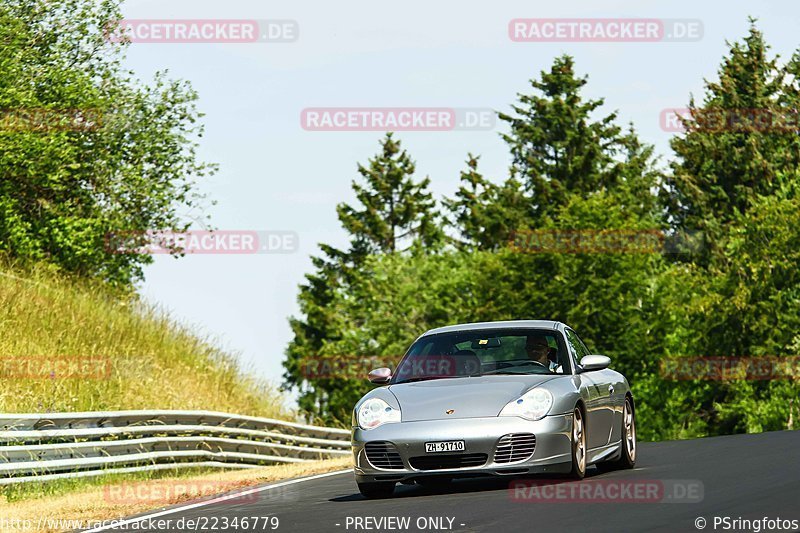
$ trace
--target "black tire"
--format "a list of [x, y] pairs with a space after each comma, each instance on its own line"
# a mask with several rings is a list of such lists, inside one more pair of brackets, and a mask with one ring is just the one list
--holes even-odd
[[576, 406], [573, 412], [573, 424], [571, 441], [572, 457], [572, 468], [569, 476], [574, 479], [580, 480], [585, 477], [586, 469], [586, 433], [585, 418], [581, 409]]
[[631, 469], [635, 467], [637, 446], [636, 437], [635, 414], [631, 398], [626, 396], [623, 412], [621, 439], [621, 443], [622, 449], [620, 458], [614, 461], [607, 463], [614, 469]]
[[393, 495], [395, 486], [395, 482], [369, 482], [367, 483], [357, 483], [360, 492], [366, 499], [374, 499], [387, 498]]

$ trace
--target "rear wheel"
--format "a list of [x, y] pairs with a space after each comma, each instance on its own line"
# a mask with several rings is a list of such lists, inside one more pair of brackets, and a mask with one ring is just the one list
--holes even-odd
[[373, 482], [361, 483], [357, 483], [360, 492], [365, 498], [372, 499], [386, 498], [391, 496], [394, 492], [395, 484], [394, 482]]
[[596, 464], [601, 471], [609, 471], [623, 469], [630, 469], [634, 467], [636, 458], [636, 438], [635, 417], [632, 402], [628, 396], [626, 398], [623, 412], [621, 434], [621, 443], [620, 458]]
[[574, 479], [583, 479], [586, 471], [586, 437], [584, 419], [583, 414], [580, 408], [576, 407], [573, 413], [572, 448], [572, 468], [570, 474]]
[[621, 469], [630, 469], [635, 466], [636, 456], [636, 446], [637, 448], [636, 438], [635, 415], [630, 397], [626, 397], [623, 413], [621, 452], [620, 458], [612, 463], [613, 467]]

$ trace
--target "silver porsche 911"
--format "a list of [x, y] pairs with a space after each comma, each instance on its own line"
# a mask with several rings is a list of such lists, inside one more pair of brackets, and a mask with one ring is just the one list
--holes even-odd
[[528, 320], [457, 325], [428, 331], [414, 342], [393, 373], [389, 368], [375, 369], [368, 376], [373, 383], [385, 385], [368, 392], [355, 406], [352, 422], [352, 445], [357, 485], [364, 496], [371, 498], [391, 496], [396, 483], [440, 484], [461, 476], [566, 473], [580, 480], [590, 464], [611, 468], [633, 468], [636, 457], [635, 403], [626, 377], [608, 368], [610, 358], [591, 354], [576, 333], [562, 322]]

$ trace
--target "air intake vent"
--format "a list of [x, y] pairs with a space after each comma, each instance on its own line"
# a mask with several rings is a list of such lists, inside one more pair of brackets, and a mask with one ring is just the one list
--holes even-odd
[[481, 466], [485, 464], [488, 458], [487, 454], [461, 454], [457, 455], [436, 455], [412, 457], [409, 461], [412, 467], [418, 470], [436, 470], [464, 468]]
[[516, 434], [509, 434], [502, 437], [499, 441], [496, 449], [494, 463], [510, 463], [522, 461], [529, 459], [533, 454], [535, 449], [536, 439], [535, 435], [528, 433], [520, 433]]
[[376, 468], [393, 470], [404, 469], [402, 460], [394, 444], [387, 442], [370, 442], [365, 445], [367, 457], [370, 463]]

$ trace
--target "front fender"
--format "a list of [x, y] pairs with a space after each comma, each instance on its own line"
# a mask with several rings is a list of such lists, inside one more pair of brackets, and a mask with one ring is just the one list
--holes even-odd
[[581, 399], [581, 380], [580, 375], [565, 375], [549, 381], [540, 386], [552, 393], [554, 403], [550, 411], [549, 415], [567, 414], [571, 414], [579, 399]]

